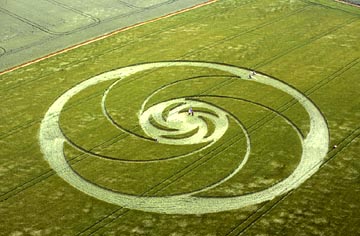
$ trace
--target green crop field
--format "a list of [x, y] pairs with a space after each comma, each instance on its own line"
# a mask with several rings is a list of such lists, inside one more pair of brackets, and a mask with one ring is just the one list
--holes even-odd
[[0, 128], [0, 235], [169, 235], [174, 236], [187, 235], [360, 235], [360, 142], [360, 8], [326, 0], [220, 0], [203, 7], [136, 27], [4, 74], [0, 75], [1, 111]]

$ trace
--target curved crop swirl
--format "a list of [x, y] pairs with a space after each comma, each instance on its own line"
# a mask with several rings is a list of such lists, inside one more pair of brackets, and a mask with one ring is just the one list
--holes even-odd
[[[107, 202], [129, 208], [139, 210], [172, 214], [195, 214], [216, 212], [236, 209], [270, 200], [297, 187], [317, 171], [323, 162], [328, 149], [329, 135], [326, 122], [320, 111], [312, 101], [299, 91], [283, 82], [259, 73], [255, 76], [248, 78], [250, 71], [239, 67], [214, 63], [186, 61], [176, 62], [165, 62], [149, 63], [122, 68], [93, 77], [75, 86], [64, 93], [50, 106], [41, 123], [39, 135], [40, 146], [45, 158], [58, 175], [74, 187], [87, 194]], [[74, 171], [66, 160], [63, 150], [64, 144], [69, 142], [60, 127], [59, 118], [65, 104], [75, 95], [87, 88], [102, 82], [118, 79], [119, 81], [135, 73], [155, 68], [174, 66], [201, 67], [214, 69], [235, 75], [238, 79], [250, 81], [275, 88], [289, 95], [301, 105], [310, 117], [310, 130], [304, 138], [299, 131], [287, 118], [278, 112], [276, 114], [284, 119], [297, 133], [302, 146], [301, 160], [298, 165], [288, 177], [265, 189], [239, 196], [223, 197], [207, 197], [194, 195], [215, 187], [232, 178], [245, 164], [250, 152], [250, 144], [247, 132], [239, 121], [232, 114], [212, 103], [196, 99], [196, 96], [190, 97], [180, 97], [151, 104], [149, 102], [150, 98], [161, 89], [154, 92], [143, 102], [138, 115], [138, 121], [141, 128], [148, 137], [138, 137], [157, 141], [162, 144], [181, 145], [206, 144], [201, 150], [217, 142], [229, 129], [229, 124], [232, 118], [238, 124], [246, 136], [248, 145], [244, 159], [230, 174], [221, 180], [202, 189], [190, 193], [173, 195], [161, 197], [155, 195], [150, 197], [130, 195], [110, 190], [102, 187], [85, 179]], [[103, 112], [113, 124], [122, 129], [110, 116], [106, 111], [105, 102], [107, 91], [103, 98]], [[239, 99], [224, 96], [223, 99]]]

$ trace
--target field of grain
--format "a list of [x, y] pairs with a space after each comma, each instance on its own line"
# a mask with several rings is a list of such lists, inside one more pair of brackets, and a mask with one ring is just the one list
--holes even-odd
[[211, 4], [177, 15], [139, 26], [10, 72], [0, 75], [1, 108], [0, 137], [0, 235], [227, 235], [360, 235], [360, 206], [358, 199], [360, 192], [359, 136], [360, 104], [360, 8], [325, 0], [220, 0]]

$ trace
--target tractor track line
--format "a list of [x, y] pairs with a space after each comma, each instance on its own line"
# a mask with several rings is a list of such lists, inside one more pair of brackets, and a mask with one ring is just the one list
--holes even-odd
[[[244, 221], [243, 221], [231, 230], [229, 233], [225, 234], [225, 236], [237, 235], [241, 235], [242, 234], [251, 227], [259, 220], [266, 215], [278, 205], [282, 201], [292, 194], [296, 189], [290, 191], [281, 197], [273, 203], [271, 201], [263, 204], [259, 207], [255, 213], [254, 213]], [[346, 137], [341, 140], [337, 149], [330, 150], [328, 153], [328, 157], [321, 166], [320, 169], [324, 168], [331, 160], [334, 160], [337, 155], [338, 154], [351, 144], [354, 140], [360, 136], [360, 127], [358, 127], [347, 135]], [[260, 208], [266, 208], [266, 205], [271, 205], [266, 210], [262, 211], [261, 212], [259, 216], [256, 216], [257, 213], [260, 212]], [[241, 227], [242, 225], [246, 223], [246, 221], [250, 221], [248, 224], [243, 227]], [[249, 220], [254, 216], [254, 220]]]

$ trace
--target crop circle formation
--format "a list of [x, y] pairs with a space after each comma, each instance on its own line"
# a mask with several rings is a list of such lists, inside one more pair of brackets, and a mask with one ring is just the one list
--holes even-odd
[[[95, 76], [73, 87], [60, 96], [50, 107], [46, 113], [41, 123], [39, 135], [39, 141], [44, 157], [59, 176], [72, 186], [85, 193], [98, 199], [127, 208], [145, 211], [172, 214], [198, 214], [225, 211], [236, 209], [270, 200], [297, 187], [317, 171], [327, 154], [329, 136], [326, 121], [317, 107], [303, 94], [294, 88], [278, 80], [260, 73], [248, 79], [249, 70], [230, 65], [206, 62], [180, 61], [172, 62], [158, 62], [129, 66]], [[105, 81], [115, 80], [120, 81], [135, 73], [155, 68], [170, 67], [181, 66], [209, 68], [233, 74], [239, 78], [273, 87], [287, 93], [303, 106], [310, 118], [310, 128], [306, 137], [299, 136], [302, 146], [301, 160], [296, 168], [288, 177], [273, 185], [260, 191], [239, 196], [225, 197], [203, 197], [193, 196], [198, 192], [160, 197], [152, 197], [136, 196], [112, 191], [101, 187], [84, 179], [74, 171], [66, 160], [63, 149], [67, 140], [62, 133], [59, 122], [59, 118], [65, 104], [75, 95], [85, 89]], [[163, 101], [145, 109], [146, 100], [138, 112], [139, 124], [148, 137], [160, 143], [174, 145], [188, 145], [202, 143], [206, 143], [205, 149], [220, 139], [229, 127], [229, 119], [233, 119], [232, 115], [213, 104], [185, 98], [178, 98], [167, 101]], [[245, 156], [236, 169], [228, 177], [211, 187], [215, 186], [229, 179], [244, 166], [251, 150], [249, 136], [240, 121], [236, 121], [243, 131], [247, 141], [247, 148]], [[102, 105], [104, 114], [111, 121], [112, 119], [106, 111], [105, 102], [107, 93], [105, 92]], [[193, 117], [190, 110], [201, 107], [204, 112], [199, 112]], [[209, 123], [214, 127], [211, 131], [207, 128]]]

